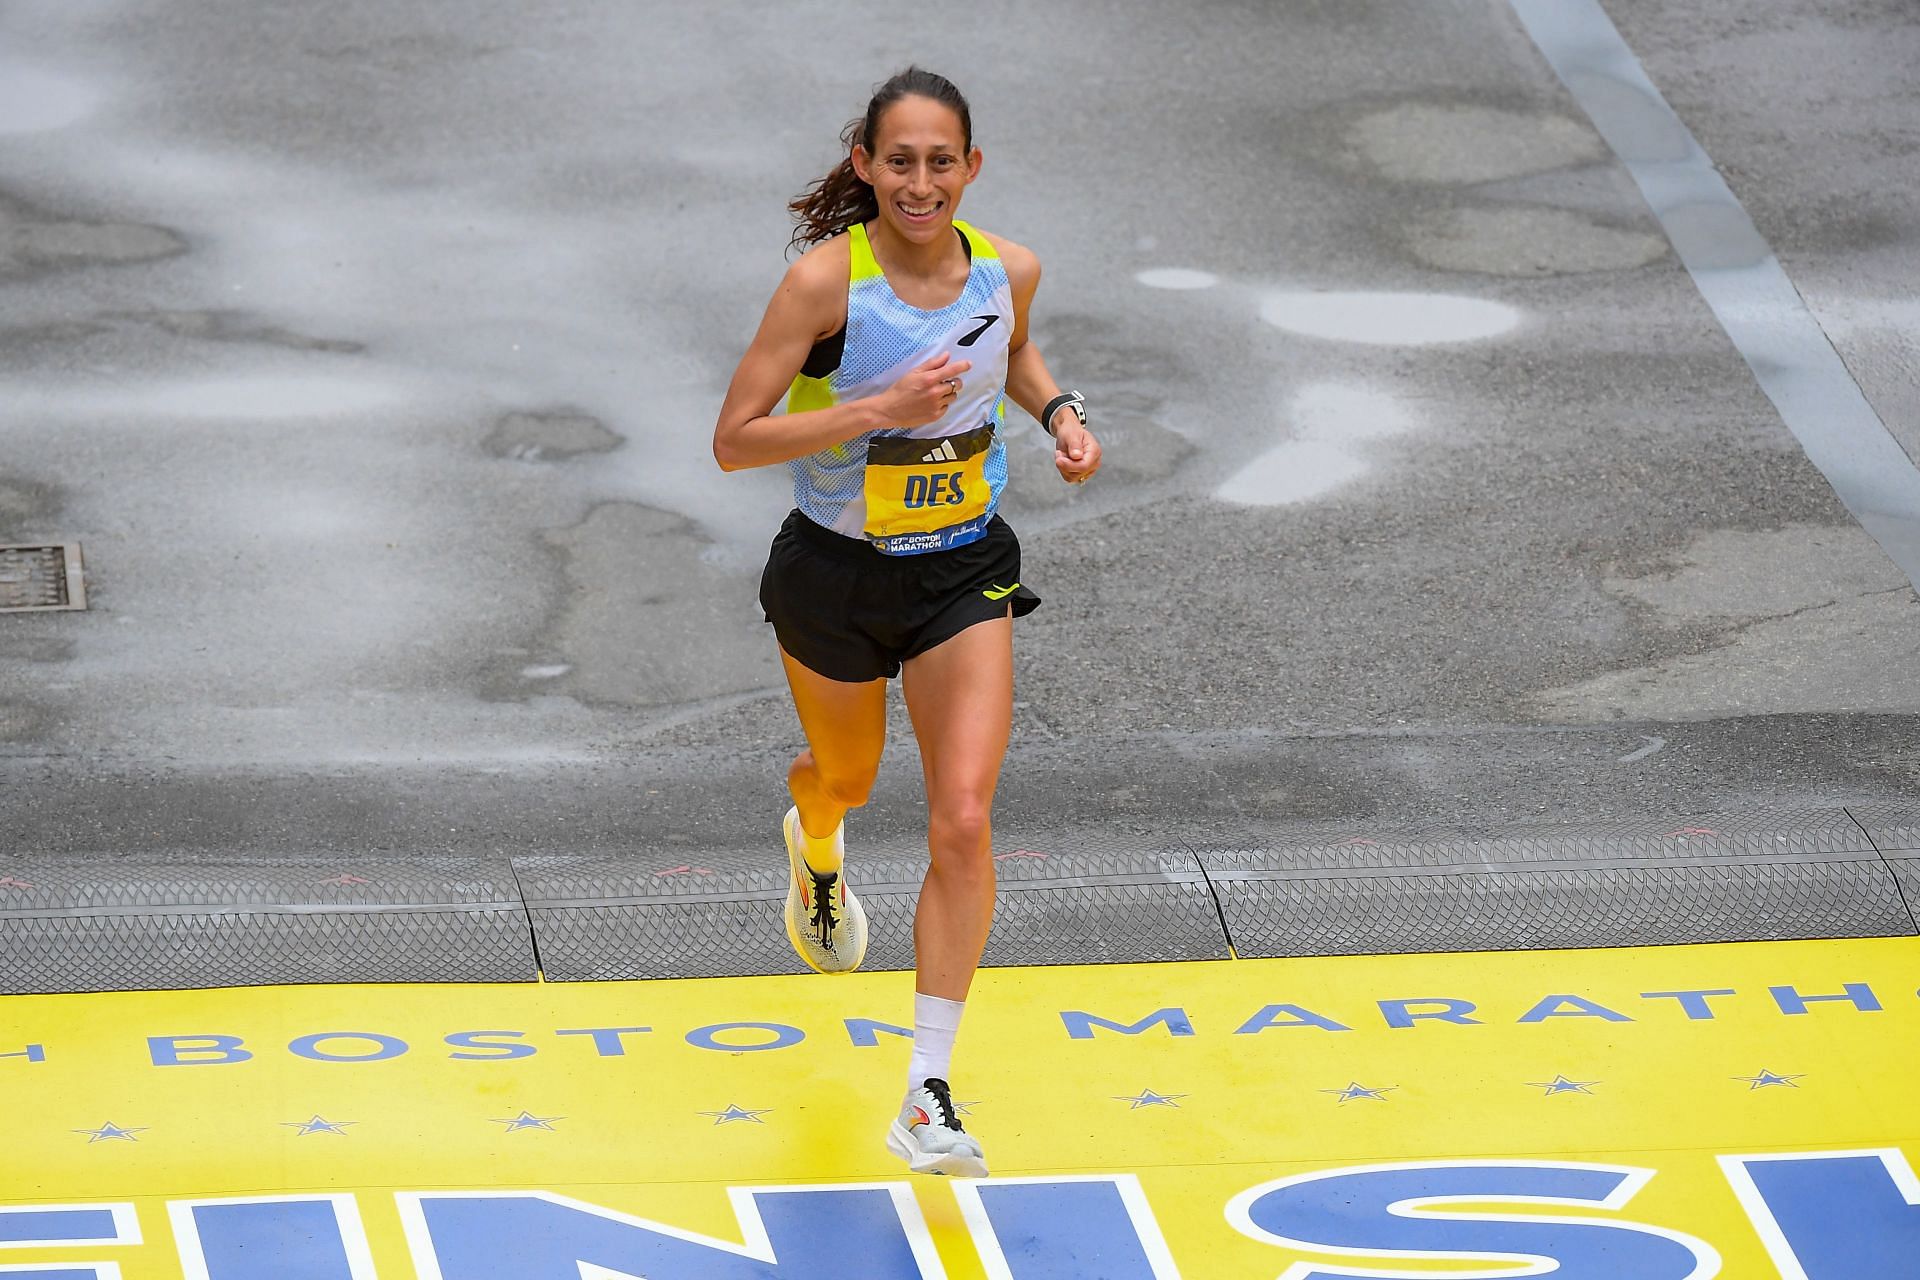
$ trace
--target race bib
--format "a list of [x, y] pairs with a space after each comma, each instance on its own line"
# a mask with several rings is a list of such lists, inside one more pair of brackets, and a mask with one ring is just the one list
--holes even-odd
[[962, 434], [936, 439], [881, 437], [869, 440], [865, 475], [866, 535], [882, 551], [895, 555], [943, 549], [975, 539], [984, 531], [991, 494], [984, 467], [993, 442], [994, 428], [991, 421]]

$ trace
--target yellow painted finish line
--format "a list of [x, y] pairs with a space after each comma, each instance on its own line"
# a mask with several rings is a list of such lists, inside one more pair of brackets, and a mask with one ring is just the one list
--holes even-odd
[[1691, 1277], [1887, 1280], [1920, 1276], [1919, 939], [1609, 950], [994, 970], [981, 973], [961, 1035], [954, 1082], [997, 1176], [975, 1184], [908, 1177], [881, 1141], [904, 1086], [908, 974], [554, 985], [302, 987], [0, 999], [0, 1274], [223, 1280], [826, 1280], [830, 1277], [983, 1277], [1071, 1280], [1553, 1275], [1559, 1280], [1682, 1280]]

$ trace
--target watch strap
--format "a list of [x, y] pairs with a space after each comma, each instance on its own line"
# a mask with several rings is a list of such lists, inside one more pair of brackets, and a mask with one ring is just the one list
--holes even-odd
[[1052, 424], [1055, 414], [1063, 407], [1071, 405], [1082, 427], [1088, 422], [1084, 406], [1084, 397], [1077, 391], [1068, 390], [1055, 397], [1047, 403], [1040, 417], [1041, 426], [1051, 436], [1055, 434]]

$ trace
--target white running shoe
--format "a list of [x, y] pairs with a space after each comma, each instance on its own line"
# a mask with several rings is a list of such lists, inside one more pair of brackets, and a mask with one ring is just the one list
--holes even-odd
[[901, 1112], [890, 1128], [886, 1142], [889, 1150], [906, 1161], [912, 1172], [963, 1177], [983, 1178], [989, 1175], [979, 1141], [963, 1129], [954, 1106], [948, 1084], [942, 1079], [930, 1078], [908, 1092]]
[[803, 962], [821, 973], [844, 973], [854, 971], [863, 960], [869, 934], [864, 910], [845, 882], [844, 863], [840, 871], [822, 873], [811, 868], [804, 859], [804, 836], [796, 806], [790, 809], [783, 822], [783, 831], [790, 862], [790, 881], [784, 914], [789, 940]]

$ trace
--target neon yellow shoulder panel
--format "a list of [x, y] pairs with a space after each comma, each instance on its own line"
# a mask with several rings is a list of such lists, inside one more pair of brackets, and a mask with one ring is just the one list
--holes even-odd
[[[850, 279], [854, 282], [881, 276], [883, 273], [872, 251], [871, 242], [863, 224], [855, 223], [849, 227], [850, 245]], [[955, 219], [953, 224], [965, 238], [975, 259], [998, 259], [999, 255], [988, 238], [969, 223]]]
[[873, 253], [868, 235], [863, 224], [856, 222], [849, 227], [850, 245], [850, 281], [856, 283], [864, 280], [883, 277], [883, 272]]
[[999, 255], [988, 238], [970, 224], [956, 218], [953, 225], [963, 234], [969, 245], [974, 258], [998, 259]]

